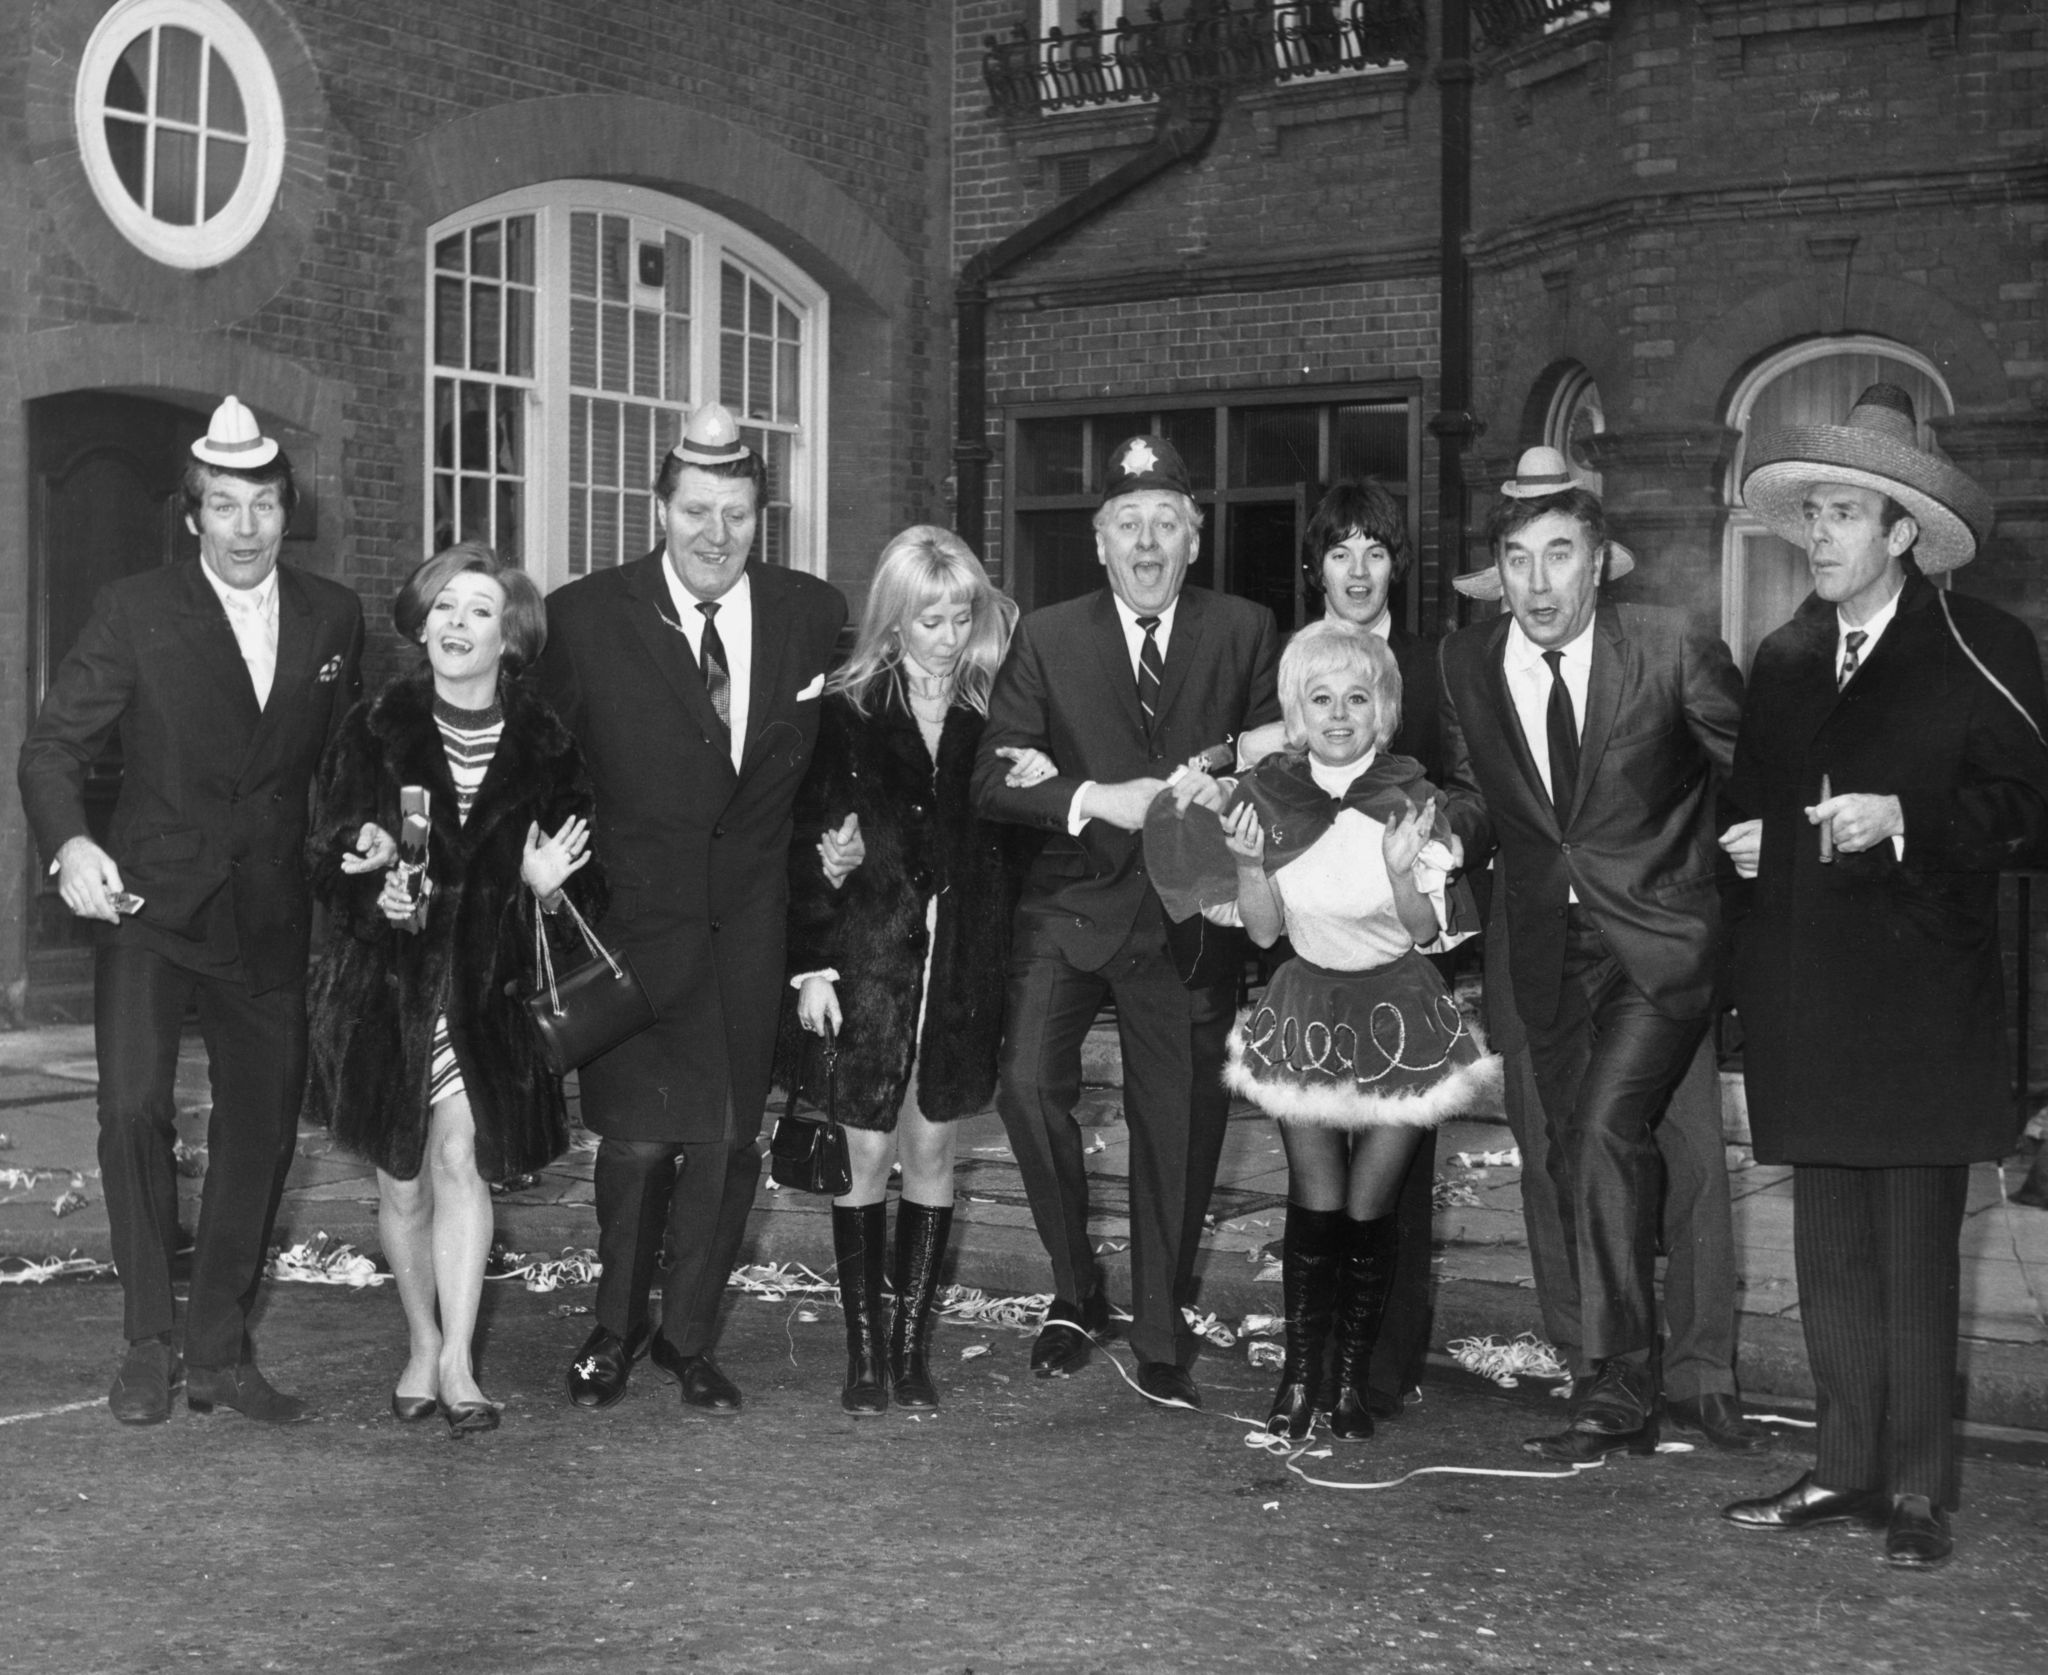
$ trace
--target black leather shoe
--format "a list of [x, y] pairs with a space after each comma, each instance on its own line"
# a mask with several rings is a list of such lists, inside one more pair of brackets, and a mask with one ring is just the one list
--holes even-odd
[[1570, 1464], [1587, 1463], [1617, 1452], [1644, 1455], [1655, 1454], [1658, 1429], [1653, 1405], [1645, 1387], [1647, 1374], [1616, 1357], [1600, 1363], [1580, 1400], [1570, 1428], [1558, 1434], [1525, 1439], [1524, 1449], [1549, 1459]]
[[743, 1399], [740, 1389], [718, 1369], [707, 1354], [682, 1355], [663, 1338], [656, 1336], [649, 1352], [649, 1359], [678, 1382], [684, 1404], [713, 1415], [734, 1416], [741, 1410]]
[[1931, 1568], [1945, 1563], [1952, 1554], [1953, 1542], [1946, 1514], [1926, 1496], [1900, 1495], [1892, 1499], [1886, 1532], [1885, 1559], [1891, 1565], [1904, 1568]]
[[1170, 1407], [1198, 1410], [1203, 1406], [1199, 1391], [1190, 1373], [1175, 1363], [1142, 1361], [1138, 1364], [1136, 1380], [1141, 1393], [1154, 1403]]
[[109, 1389], [108, 1404], [112, 1415], [123, 1424], [138, 1426], [166, 1422], [170, 1416], [172, 1392], [184, 1379], [180, 1360], [168, 1345], [153, 1339], [131, 1344]]
[[1068, 1376], [1088, 1364], [1094, 1345], [1108, 1335], [1109, 1315], [1106, 1295], [1098, 1289], [1077, 1306], [1057, 1297], [1052, 1301], [1032, 1349], [1030, 1363], [1033, 1373], [1040, 1378]]
[[256, 1421], [273, 1424], [292, 1424], [307, 1416], [306, 1402], [274, 1389], [252, 1362], [230, 1367], [201, 1369], [196, 1367], [188, 1369], [186, 1395], [188, 1409], [195, 1413], [209, 1413], [217, 1406], [231, 1408]]
[[644, 1323], [624, 1339], [603, 1326], [596, 1326], [577, 1353], [567, 1373], [568, 1396], [574, 1405], [591, 1410], [605, 1409], [619, 1401], [625, 1392], [633, 1362], [645, 1354], [651, 1331]]
[[488, 1400], [473, 1402], [448, 1403], [443, 1412], [451, 1435], [457, 1437], [475, 1436], [497, 1430], [500, 1423], [500, 1410], [496, 1404]]
[[394, 1391], [390, 1400], [390, 1406], [393, 1417], [403, 1423], [415, 1423], [431, 1419], [441, 1412], [439, 1400], [434, 1396], [418, 1397], [403, 1396]]
[[1695, 1398], [1664, 1402], [1664, 1416], [1672, 1428], [1684, 1434], [1701, 1437], [1713, 1448], [1725, 1452], [1752, 1453], [1766, 1447], [1772, 1439], [1768, 1429], [1744, 1417], [1739, 1399], [1732, 1394], [1716, 1393]]
[[1826, 1489], [1815, 1484], [1810, 1471], [1776, 1495], [1731, 1503], [1722, 1510], [1721, 1517], [1744, 1528], [1774, 1531], [1794, 1531], [1829, 1522], [1849, 1522], [1869, 1528], [1885, 1521], [1888, 1509], [1884, 1496], [1874, 1491]]
[[1387, 1391], [1375, 1386], [1367, 1386], [1364, 1397], [1364, 1405], [1369, 1415], [1377, 1421], [1397, 1420], [1402, 1417], [1406, 1406], [1405, 1393]]

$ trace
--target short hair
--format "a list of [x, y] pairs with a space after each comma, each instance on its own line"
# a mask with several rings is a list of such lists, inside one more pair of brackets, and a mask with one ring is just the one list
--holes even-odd
[[1488, 514], [1483, 534], [1490, 554], [1497, 562], [1508, 539], [1530, 524], [1556, 511], [1575, 517], [1586, 529], [1596, 558], [1602, 554], [1606, 543], [1606, 524], [1601, 499], [1589, 491], [1577, 486], [1532, 500], [1503, 496]]
[[[1198, 534], [1205, 524], [1203, 510], [1189, 495], [1173, 490], [1141, 490], [1128, 491], [1129, 493], [1160, 492], [1166, 493], [1179, 502], [1183, 516], [1190, 528]], [[1121, 494], [1104, 501], [1096, 510], [1091, 521], [1093, 529], [1098, 536], [1107, 529], [1109, 509], [1116, 501], [1127, 497]]]
[[1375, 705], [1374, 749], [1383, 749], [1399, 728], [1403, 686], [1399, 667], [1387, 643], [1373, 631], [1339, 619], [1326, 617], [1296, 632], [1279, 659], [1278, 684], [1286, 740], [1290, 749], [1303, 750], [1308, 738], [1305, 711], [1308, 689], [1318, 678], [1345, 673], [1361, 674]]
[[392, 619], [399, 633], [409, 642], [419, 643], [431, 606], [457, 573], [478, 573], [497, 582], [505, 598], [502, 618], [503, 658], [509, 672], [515, 675], [538, 659], [547, 637], [546, 607], [539, 589], [521, 568], [501, 558], [488, 544], [473, 539], [451, 545], [421, 563], [401, 586], [392, 604]]
[[969, 635], [956, 664], [955, 695], [983, 715], [1018, 612], [1014, 602], [992, 587], [972, 549], [958, 535], [935, 524], [906, 527], [885, 546], [871, 580], [852, 655], [830, 681], [830, 689], [844, 694], [857, 713], [865, 715], [892, 695], [902, 698], [902, 624], [937, 603], [954, 602], [969, 604], [974, 612]]
[[277, 489], [287, 521], [295, 510], [298, 498], [293, 468], [286, 452], [281, 447], [271, 460], [263, 465], [249, 468], [225, 467], [189, 456], [180, 480], [180, 502], [183, 515], [196, 522], [209, 487], [215, 479], [232, 479]]
[[681, 459], [673, 449], [665, 454], [652, 490], [656, 498], [665, 505], [673, 498], [683, 470], [696, 469], [712, 476], [751, 481], [755, 489], [754, 508], [757, 513], [766, 510], [769, 500], [769, 479], [767, 465], [759, 452], [749, 447], [741, 459], [709, 464]]
[[1379, 481], [1367, 479], [1335, 483], [1323, 496], [1308, 524], [1303, 545], [1303, 563], [1311, 589], [1319, 592], [1324, 588], [1323, 561], [1330, 552], [1353, 538], [1361, 536], [1386, 546], [1392, 559], [1392, 575], [1397, 580], [1406, 574], [1412, 561], [1405, 512], [1399, 500]]

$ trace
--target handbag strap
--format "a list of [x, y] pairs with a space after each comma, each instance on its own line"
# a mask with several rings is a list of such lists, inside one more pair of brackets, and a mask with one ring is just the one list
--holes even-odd
[[[837, 1060], [836, 1033], [828, 1019], [822, 1032], [822, 1049], [825, 1072], [825, 1096], [821, 1107], [828, 1122], [836, 1123], [836, 1068]], [[785, 1091], [784, 1115], [792, 1119], [796, 1117], [803, 1077], [800, 1072], [790, 1078], [791, 1084]]]
[[535, 968], [541, 974], [549, 997], [551, 1013], [557, 1017], [563, 1016], [564, 1010], [560, 1001], [554, 964], [549, 943], [544, 930], [544, 914], [535, 896], [533, 912], [535, 955]]
[[1988, 668], [1963, 637], [1953, 617], [1945, 589], [1937, 589], [1937, 597], [1950, 632], [1956, 643], [1984, 678], [2022, 718], [2039, 743], [2045, 743], [2041, 727], [2009, 688]]

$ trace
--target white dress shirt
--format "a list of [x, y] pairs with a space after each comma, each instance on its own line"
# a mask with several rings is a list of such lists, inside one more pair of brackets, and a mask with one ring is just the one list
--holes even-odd
[[[752, 648], [751, 576], [743, 571], [738, 581], [717, 600], [716, 622], [727, 660], [731, 758], [736, 771], [743, 760], [749, 715]], [[703, 602], [683, 584], [666, 551], [661, 568], [677, 612], [677, 620], [701, 671], [703, 663], [702, 646], [705, 617], [698, 607]]]
[[1838, 607], [1837, 617], [1838, 633], [1835, 661], [1836, 684], [1840, 685], [1842, 669], [1847, 657], [1847, 634], [1860, 631], [1865, 637], [1858, 649], [1858, 667], [1868, 660], [1876, 644], [1895, 616], [1903, 593], [1903, 587], [1866, 621], [1859, 624], [1849, 622]]
[[[1113, 593], [1112, 598], [1126, 641], [1134, 692], [1138, 681], [1145, 631], [1138, 623], [1138, 613]], [[1178, 603], [1177, 598], [1157, 613], [1159, 620], [1155, 635], [1163, 669]], [[1088, 822], [1081, 812], [1081, 799], [1097, 782], [1090, 780], [1082, 783], [1075, 792], [1069, 808], [1068, 827], [1070, 835], [1078, 836]]]
[[[1553, 676], [1543, 651], [1511, 619], [1504, 651], [1504, 673], [1516, 713], [1546, 793], [1552, 794], [1548, 733], [1548, 712]], [[1590, 621], [1582, 632], [1561, 648], [1560, 671], [1571, 700], [1576, 729], [1583, 740], [1595, 621]], [[1577, 903], [1576, 889], [1568, 889], [1568, 902]]]
[[202, 558], [200, 566], [203, 575], [221, 601], [251, 679], [260, 711], [266, 706], [274, 684], [279, 629], [278, 606], [278, 579], [275, 565], [262, 582], [248, 589], [234, 587], [221, 580]]

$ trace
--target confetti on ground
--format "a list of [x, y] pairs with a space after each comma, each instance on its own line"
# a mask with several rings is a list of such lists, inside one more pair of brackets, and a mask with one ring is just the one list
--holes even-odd
[[113, 1264], [77, 1256], [66, 1258], [35, 1259], [14, 1257], [0, 1258], [0, 1284], [42, 1284], [54, 1278], [94, 1278], [113, 1273]]
[[1572, 1375], [1552, 1346], [1532, 1332], [1524, 1332], [1510, 1342], [1494, 1337], [1458, 1339], [1446, 1344], [1446, 1350], [1459, 1366], [1486, 1378], [1503, 1388], [1515, 1388], [1523, 1377], [1547, 1381], [1568, 1381]]
[[1240, 1337], [1279, 1335], [1284, 1329], [1284, 1319], [1278, 1315], [1257, 1312], [1244, 1315], [1236, 1329]]
[[75, 1179], [69, 1170], [11, 1167], [0, 1167], [0, 1190], [13, 1191], [31, 1191], [41, 1182], [62, 1179]]
[[991, 1347], [985, 1342], [970, 1343], [962, 1349], [960, 1358], [964, 1361], [987, 1356], [992, 1353]]
[[985, 1155], [1000, 1159], [1012, 1159], [1014, 1154], [1008, 1146], [1000, 1145], [990, 1145], [971, 1148], [976, 1155]]
[[208, 1148], [204, 1146], [194, 1146], [179, 1138], [174, 1142], [173, 1159], [176, 1172], [186, 1178], [198, 1178], [204, 1175], [208, 1165]]
[[580, 1315], [589, 1315], [592, 1311], [590, 1305], [578, 1303], [565, 1303], [557, 1304], [553, 1312], [556, 1318], [570, 1318]]
[[728, 1287], [741, 1290], [763, 1301], [776, 1302], [795, 1296], [809, 1296], [836, 1299], [839, 1292], [836, 1283], [824, 1279], [801, 1264], [756, 1264], [735, 1269], [727, 1280]]
[[1433, 1183], [1431, 1197], [1433, 1210], [1438, 1211], [1461, 1207], [1479, 1207], [1481, 1202], [1477, 1190], [1468, 1182], [1454, 1180], [1444, 1176], [1438, 1176]]
[[1252, 1341], [1247, 1344], [1247, 1359], [1250, 1366], [1256, 1369], [1277, 1370], [1284, 1364], [1285, 1356], [1281, 1345], [1268, 1341]]
[[312, 1238], [273, 1252], [265, 1268], [266, 1277], [283, 1282], [338, 1285], [359, 1289], [383, 1285], [391, 1276], [379, 1270], [375, 1261], [347, 1244], [332, 1240], [323, 1232], [316, 1232]]
[[552, 1258], [504, 1250], [494, 1250], [486, 1277], [497, 1279], [519, 1278], [530, 1293], [546, 1293], [568, 1286], [595, 1284], [602, 1271], [595, 1249], [565, 1247], [559, 1257]]
[[955, 1285], [943, 1288], [936, 1301], [936, 1310], [942, 1317], [960, 1324], [1000, 1327], [1015, 1330], [1034, 1330], [1042, 1324], [1052, 1299], [1050, 1292], [1017, 1296], [991, 1296], [976, 1288]]
[[1455, 1165], [1466, 1168], [1521, 1167], [1521, 1157], [1518, 1146], [1492, 1151], [1470, 1151], [1454, 1153], [1451, 1160]]
[[1190, 1329], [1216, 1347], [1223, 1348], [1235, 1347], [1238, 1335], [1230, 1328], [1222, 1323], [1215, 1314], [1201, 1315], [1191, 1308], [1183, 1307], [1181, 1312]]
[[14, 1143], [11, 1137], [4, 1133], [0, 1133], [0, 1152], [14, 1149]]
[[[92, 1200], [75, 1184], [53, 1203], [53, 1213], [58, 1219], [85, 1208]], [[73, 1177], [74, 1184], [78, 1177]]]
[[1093, 1142], [1084, 1146], [1084, 1155], [1106, 1152], [1107, 1148], [1107, 1139], [1098, 1134]]

